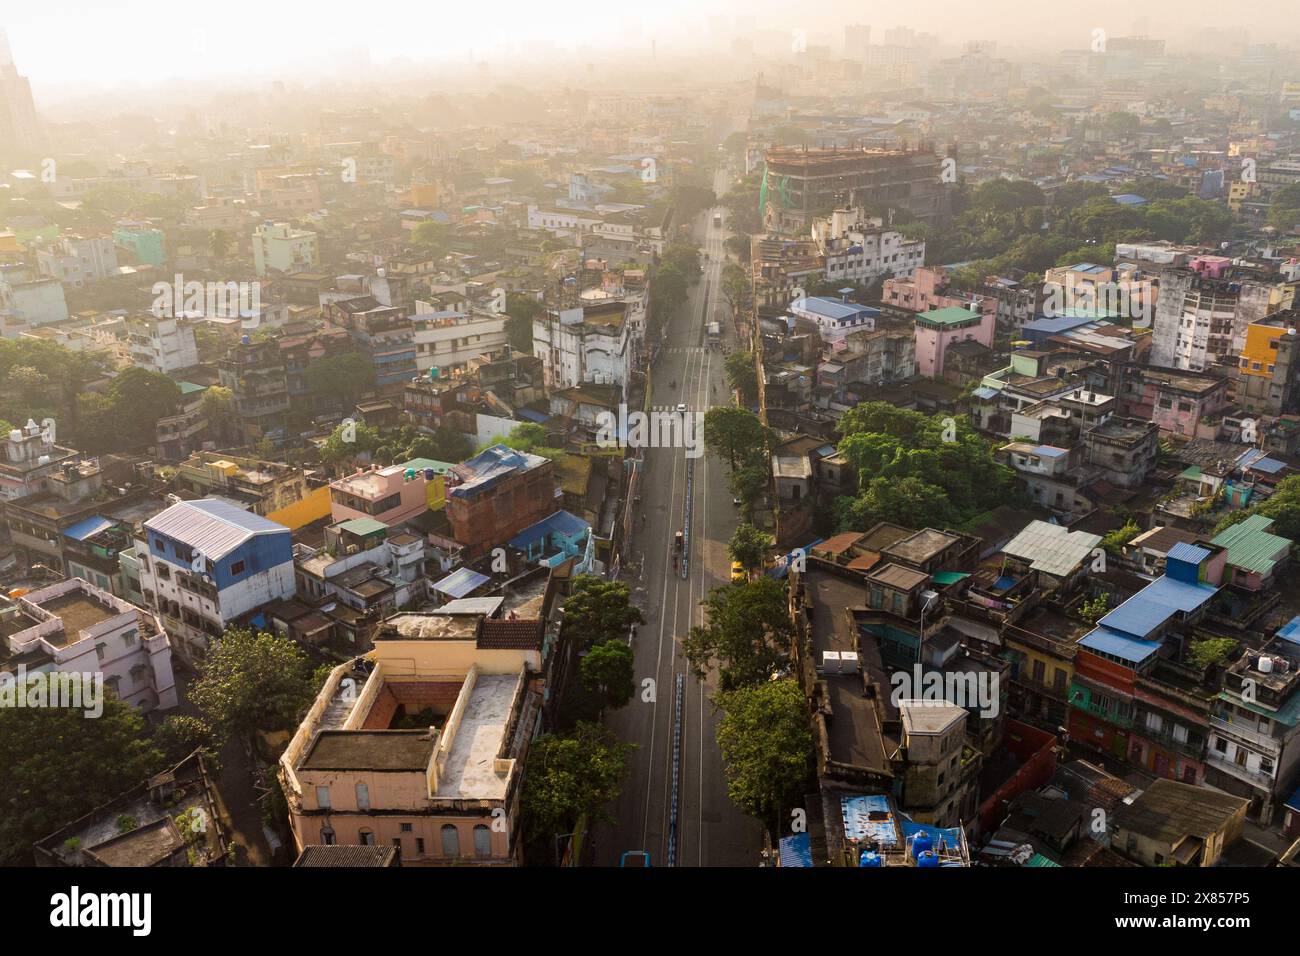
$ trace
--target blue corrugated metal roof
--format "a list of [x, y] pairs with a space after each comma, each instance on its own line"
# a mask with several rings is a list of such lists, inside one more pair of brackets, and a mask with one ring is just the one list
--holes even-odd
[[1068, 454], [1068, 449], [1047, 445], [1041, 445], [1034, 448], [1032, 453], [1041, 457], [1054, 458], [1058, 458]]
[[792, 311], [804, 311], [833, 320], [842, 320], [860, 316], [867, 317], [879, 315], [879, 309], [846, 302], [826, 297], [803, 297], [794, 301], [790, 307]]
[[1300, 788], [1284, 803], [1286, 808], [1295, 812], [1300, 813]]
[[1051, 335], [1070, 330], [1094, 321], [1094, 317], [1084, 316], [1063, 316], [1059, 317], [1045, 317], [1036, 319], [1023, 325], [1022, 331], [1027, 333], [1038, 332]]
[[517, 414], [521, 417], [529, 421], [540, 424], [548, 420], [549, 416], [531, 409], [524, 408], [517, 410]]
[[810, 838], [809, 834], [805, 832], [781, 838], [779, 842], [779, 855], [781, 867], [797, 867], [808, 868], [813, 866]]
[[1193, 611], [1208, 601], [1219, 589], [1213, 586], [1176, 580], [1166, 575], [1159, 578], [1102, 618], [1098, 623], [1108, 629], [1139, 638], [1144, 638], [1156, 630], [1176, 613]]
[[1134, 663], [1140, 663], [1156, 653], [1160, 645], [1154, 642], [1136, 639], [1106, 627], [1099, 627], [1079, 641], [1079, 646], [1110, 655]]
[[434, 584], [434, 588], [439, 592], [455, 598], [463, 598], [491, 579], [487, 576], [466, 568], [461, 568]]
[[213, 561], [218, 560], [254, 536], [265, 534], [291, 534], [287, 527], [219, 499], [202, 499], [174, 504], [145, 522], [145, 528], [189, 546]]
[[1250, 466], [1251, 470], [1258, 471], [1268, 474], [1276, 474], [1288, 466], [1284, 462], [1268, 457], [1263, 457], [1253, 462]]
[[1180, 541], [1167, 552], [1167, 559], [1179, 560], [1198, 565], [1210, 556], [1211, 552], [1204, 548]]
[[1277, 636], [1290, 642], [1300, 644], [1300, 616], [1296, 616], [1284, 625], [1278, 632]]
[[114, 523], [108, 519], [100, 516], [93, 516], [76, 523], [63, 531], [64, 536], [80, 541], [84, 540], [108, 528], [112, 527]]
[[560, 510], [526, 528], [508, 542], [511, 547], [521, 550], [526, 550], [528, 545], [553, 533], [558, 533], [570, 536], [574, 536], [590, 530], [590, 525], [585, 521], [564, 510]]

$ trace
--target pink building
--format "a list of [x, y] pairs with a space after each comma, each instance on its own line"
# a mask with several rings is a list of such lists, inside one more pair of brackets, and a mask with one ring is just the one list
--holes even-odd
[[915, 353], [917, 374], [928, 377], [938, 377], [943, 374], [945, 356], [949, 345], [963, 341], [973, 341], [990, 348], [994, 338], [996, 316], [993, 311], [980, 311], [953, 306], [919, 313], [915, 319]]
[[982, 311], [996, 312], [996, 300], [989, 296], [979, 296], [954, 290], [950, 292], [947, 274], [941, 269], [921, 267], [909, 278], [892, 278], [885, 281], [882, 290], [882, 302], [887, 305], [916, 312], [922, 312], [952, 307], [968, 308], [972, 302], [978, 302]]
[[[440, 463], [418, 459], [413, 461], [386, 467], [373, 465], [354, 474], [330, 483], [331, 513], [334, 522], [362, 518], [371, 518], [388, 525], [398, 524], [415, 517], [442, 499], [444, 466]], [[424, 463], [431, 467], [418, 467]]]

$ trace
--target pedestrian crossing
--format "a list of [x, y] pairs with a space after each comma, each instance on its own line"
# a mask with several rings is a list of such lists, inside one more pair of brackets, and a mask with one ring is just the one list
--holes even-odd
[[681, 354], [702, 353], [708, 350], [703, 346], [697, 346], [695, 347], [669, 347], [662, 350], [665, 354]]

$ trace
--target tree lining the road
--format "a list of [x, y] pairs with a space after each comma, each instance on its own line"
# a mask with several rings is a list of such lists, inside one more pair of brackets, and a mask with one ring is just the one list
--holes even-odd
[[704, 420], [704, 438], [707, 449], [727, 459], [732, 468], [754, 463], [759, 459], [766, 461], [772, 435], [754, 413], [747, 409], [730, 406], [715, 406], [706, 412]]
[[815, 765], [814, 744], [809, 724], [803, 691], [797, 681], [788, 678], [749, 685], [717, 694], [713, 702], [723, 711], [717, 734], [730, 799], [743, 811], [763, 823], [774, 840], [780, 837], [789, 813], [802, 804], [804, 795], [812, 789]]
[[794, 632], [790, 617], [785, 583], [765, 575], [754, 581], [713, 588], [703, 602], [705, 624], [692, 627], [683, 641], [683, 649], [692, 672], [703, 681], [711, 670], [717, 672], [720, 687], [723, 691], [763, 682], [784, 671], [789, 663]]
[[579, 652], [587, 651], [598, 644], [610, 640], [625, 640], [630, 626], [644, 623], [644, 618], [639, 608], [631, 603], [628, 585], [624, 582], [607, 580], [595, 575], [578, 575], [573, 580], [569, 596], [565, 599], [562, 635]]
[[603, 718], [605, 708], [618, 708], [627, 704], [635, 694], [634, 657], [632, 649], [623, 639], [613, 638], [595, 644], [580, 661], [579, 668], [579, 680], [584, 690], [593, 695], [598, 706], [597, 718]]
[[529, 848], [528, 856], [533, 862], [554, 861], [556, 838], [568, 835], [581, 823], [589, 827], [597, 823], [615, 821], [608, 807], [618, 797], [630, 768], [630, 755], [635, 745], [619, 742], [609, 730], [592, 722], [580, 722], [570, 732], [545, 734], [532, 742], [525, 763], [526, 768], [521, 795], [523, 826]]
[[732, 560], [738, 563], [747, 571], [761, 570], [774, 544], [774, 537], [743, 521], [736, 528], [729, 543], [728, 549]]
[[729, 386], [735, 392], [739, 392], [744, 406], [752, 406], [758, 403], [758, 376], [754, 354], [749, 351], [737, 351], [728, 355], [724, 361], [724, 369]]

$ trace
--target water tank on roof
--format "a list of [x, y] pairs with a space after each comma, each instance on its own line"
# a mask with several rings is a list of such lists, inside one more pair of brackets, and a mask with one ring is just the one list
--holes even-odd
[[922, 854], [931, 850], [933, 846], [933, 840], [929, 833], [922, 831], [916, 835], [912, 843], [912, 855], [918, 859]]
[[405, 479], [409, 481], [414, 479], [417, 473], [414, 468], [407, 468], [404, 473]]
[[424, 480], [429, 481], [433, 481], [436, 475], [434, 468], [425, 468], [423, 471]]
[[865, 852], [860, 856], [859, 868], [878, 867], [883, 867], [883, 861], [879, 853], [870, 850]]
[[14, 429], [9, 432], [9, 439], [11, 442], [20, 443], [23, 439], [23, 433], [21, 429]]
[[430, 368], [429, 372], [429, 376], [431, 380], [437, 379], [439, 375], [439, 370], [436, 366]]
[[1274, 662], [1272, 656], [1260, 656], [1258, 660], [1257, 669], [1260, 673], [1268, 674], [1273, 672], [1274, 667]]
[[940, 861], [938, 856], [931, 851], [927, 850], [917, 857], [916, 862], [917, 866], [923, 868], [936, 868], [940, 866]]
[[248, 335], [242, 335], [241, 338], [241, 344], [246, 346], [251, 344], [251, 337]]

